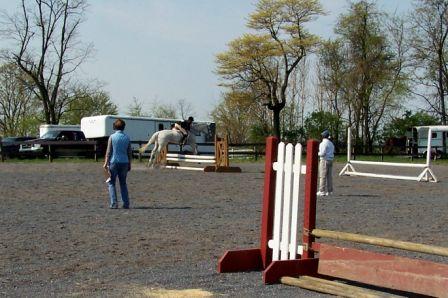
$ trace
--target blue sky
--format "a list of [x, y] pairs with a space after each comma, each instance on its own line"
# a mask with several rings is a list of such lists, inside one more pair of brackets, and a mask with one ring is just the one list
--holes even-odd
[[[215, 55], [225, 50], [228, 42], [249, 30], [245, 27], [248, 15], [254, 10], [254, 0], [247, 1], [243, 0], [90, 0], [86, 23], [82, 25], [80, 36], [86, 42], [93, 42], [95, 49], [95, 55], [82, 66], [79, 76], [84, 80], [97, 79], [105, 84], [104, 89], [109, 92], [113, 102], [118, 105], [121, 114], [126, 112], [134, 97], [145, 103], [145, 109], [149, 110], [150, 104], [155, 101], [174, 104], [182, 98], [191, 104], [197, 118], [208, 121], [210, 112], [219, 101], [222, 90], [218, 85], [218, 78], [213, 72], [216, 66]], [[338, 15], [346, 10], [349, 3], [345, 0], [321, 0], [328, 15], [320, 18], [309, 28], [312, 32], [325, 38], [330, 37]], [[389, 12], [407, 12], [411, 7], [411, 0], [378, 0], [378, 6]], [[0, 7], [10, 12], [15, 10], [20, 1], [0, 0]]]

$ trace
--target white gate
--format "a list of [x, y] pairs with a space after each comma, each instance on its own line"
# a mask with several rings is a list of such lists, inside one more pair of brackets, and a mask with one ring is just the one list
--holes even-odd
[[278, 146], [278, 151], [277, 162], [273, 163], [273, 168], [276, 172], [275, 200], [274, 213], [273, 238], [268, 244], [273, 250], [272, 261], [285, 260], [292, 260], [297, 259], [298, 255], [302, 255], [302, 246], [297, 244], [302, 241], [297, 239], [298, 233], [298, 212], [300, 188], [300, 175], [305, 173], [305, 166], [302, 167], [301, 162], [302, 148], [301, 144], [294, 145], [281, 142]]

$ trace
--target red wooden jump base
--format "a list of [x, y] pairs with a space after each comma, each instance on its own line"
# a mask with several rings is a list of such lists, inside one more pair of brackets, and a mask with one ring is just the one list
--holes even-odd
[[[328, 238], [400, 249], [443, 256], [448, 256], [448, 248], [420, 244], [328, 230], [316, 229], [316, 199], [318, 168], [318, 142], [314, 140], [307, 141], [307, 152], [302, 240], [303, 244], [303, 253], [293, 260], [286, 260], [272, 261], [272, 251], [267, 243], [273, 238], [273, 232], [276, 174], [272, 166], [276, 160], [278, 140], [273, 137], [268, 137], [266, 147], [266, 157], [260, 247], [251, 249], [228, 251], [219, 259], [218, 272], [263, 271], [263, 281], [268, 284], [282, 282], [290, 284], [294, 284], [289, 277], [303, 276], [303, 281], [308, 284], [313, 285], [316, 281], [305, 276], [342, 279], [389, 289], [411, 293], [441, 297], [448, 297], [448, 264], [408, 258], [356, 249], [337, 246], [316, 242], [316, 238]], [[330, 289], [327, 293], [333, 293], [344, 296], [343, 290], [337, 290], [329, 281], [324, 284], [323, 288]]]

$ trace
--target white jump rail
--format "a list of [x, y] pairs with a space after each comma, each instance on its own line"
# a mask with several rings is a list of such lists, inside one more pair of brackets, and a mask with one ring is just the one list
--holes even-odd
[[188, 155], [176, 154], [168, 153], [167, 156], [166, 160], [169, 161], [180, 161], [184, 162], [201, 163], [208, 163], [212, 164], [216, 163], [216, 161], [215, 156], [209, 155], [200, 155], [202, 156], [196, 155]]
[[204, 168], [194, 167], [183, 166], [171, 165], [165, 165], [164, 168], [169, 169], [187, 170], [198, 171], [204, 172]]
[[268, 242], [268, 246], [273, 250], [272, 257], [273, 260], [293, 260], [303, 253], [303, 247], [297, 243], [302, 239], [297, 239], [298, 233], [298, 210], [300, 187], [300, 177], [301, 173], [305, 173], [305, 166], [301, 166], [302, 145], [298, 144], [294, 146], [291, 144], [286, 145], [282, 141], [278, 146], [278, 151], [277, 162], [273, 163], [273, 168], [276, 172], [275, 203], [274, 210], [273, 239]]
[[[177, 162], [183, 162], [192, 163], [193, 165], [210, 164], [216, 164], [216, 160], [214, 155], [186, 155], [170, 153], [166, 153], [166, 161]], [[195, 171], [204, 171], [204, 167], [186, 166], [172, 165], [168, 164], [164, 166], [167, 169], [192, 170]]]
[[164, 168], [169, 169], [190, 170], [208, 172], [217, 172], [240, 173], [242, 168], [236, 167], [231, 167], [229, 163], [228, 149], [228, 140], [227, 136], [223, 138], [215, 137], [214, 147], [215, 155], [195, 155], [167, 153], [165, 148], [160, 155], [160, 159], [159, 162], [164, 163]]
[[189, 170], [198, 171], [204, 171], [204, 167], [197, 167], [203, 164], [216, 164], [216, 159], [214, 155], [185, 155], [181, 154], [167, 153], [166, 156], [166, 161], [169, 162], [176, 162], [174, 163], [181, 162], [187, 163], [191, 164], [188, 166], [172, 165], [168, 164], [164, 166], [167, 169]]
[[[347, 134], [347, 164], [343, 168], [339, 174], [341, 176], [345, 175], [350, 176], [359, 176], [390, 179], [409, 180], [423, 182], [421, 181], [430, 182], [438, 182], [438, 178], [434, 173], [431, 168], [431, 145], [432, 129], [428, 129], [428, 138], [426, 162], [418, 164], [419, 163], [405, 163], [383, 162], [352, 160], [352, 140], [351, 129], [352, 128], [348, 127]], [[371, 165], [391, 167], [397, 167], [418, 168], [423, 169], [421, 173], [417, 176], [410, 176], [386, 174], [363, 172], [358, 172], [353, 165]], [[446, 127], [446, 131], [448, 131], [448, 127]], [[444, 128], [440, 128], [439, 130]]]

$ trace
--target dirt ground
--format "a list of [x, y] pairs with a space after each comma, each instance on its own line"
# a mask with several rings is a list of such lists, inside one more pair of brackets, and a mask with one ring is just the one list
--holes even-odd
[[[109, 210], [107, 192], [100, 163], [90, 162], [75, 163], [71, 162], [39, 163], [6, 162], [0, 164], [0, 231], [0, 296], [17, 297], [55, 296], [160, 297], [203, 297], [210, 296], [249, 297], [327, 297], [321, 294], [282, 285], [264, 286], [259, 272], [218, 274], [216, 270], [218, 259], [228, 249], [258, 247], [264, 164], [240, 164], [244, 173], [209, 173], [173, 170], [147, 170], [142, 163], [135, 163], [128, 180], [132, 209]], [[357, 177], [340, 177], [336, 175], [344, 164], [335, 164], [335, 195], [318, 201], [318, 227], [443, 246], [448, 246], [447, 212], [448, 208], [448, 167], [435, 166], [434, 171], [442, 182], [430, 183]], [[385, 171], [404, 174], [402, 169], [394, 170]], [[441, 258], [417, 256], [447, 262]]]

